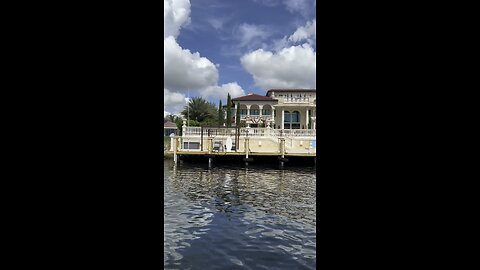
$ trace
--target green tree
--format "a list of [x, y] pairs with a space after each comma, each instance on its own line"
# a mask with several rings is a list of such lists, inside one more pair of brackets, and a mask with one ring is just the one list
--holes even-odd
[[218, 119], [214, 119], [210, 118], [208, 119], [207, 119], [200, 123], [200, 126], [209, 127], [214, 127], [218, 126]]
[[231, 97], [229, 93], [228, 92], [227, 99], [226, 116], [226, 125], [227, 127], [231, 127], [231, 117], [232, 119], [231, 110]]
[[218, 124], [219, 126], [223, 126], [224, 121], [224, 117], [222, 105], [222, 101], [220, 99], [219, 103], [218, 116]]
[[179, 117], [178, 116], [175, 120], [175, 123], [179, 132], [180, 130], [181, 132], [183, 124], [183, 120]]
[[201, 97], [193, 97], [181, 113], [185, 118], [189, 118], [190, 120], [194, 120], [198, 122], [202, 122], [208, 119], [215, 119], [217, 115], [217, 109], [215, 104], [207, 101]]
[[169, 114], [171, 115], [167, 115], [167, 120], [172, 122], [176, 122], [176, 119], [179, 117], [173, 114]]

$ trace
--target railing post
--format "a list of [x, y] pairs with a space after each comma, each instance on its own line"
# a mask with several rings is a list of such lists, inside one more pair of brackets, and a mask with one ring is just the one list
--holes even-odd
[[213, 139], [212, 137], [208, 137], [208, 154], [211, 154], [212, 153], [213, 145]]
[[280, 167], [282, 167], [282, 169], [284, 165], [285, 149], [285, 138], [281, 137], [283, 138], [280, 138], [280, 152], [281, 152]]
[[182, 131], [182, 136], [186, 136], [187, 135], [186, 133], [187, 131], [186, 120], [183, 120]]

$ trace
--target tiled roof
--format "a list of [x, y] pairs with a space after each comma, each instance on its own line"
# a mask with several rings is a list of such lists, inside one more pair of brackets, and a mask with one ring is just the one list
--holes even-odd
[[245, 96], [239, 97], [232, 99], [232, 101], [277, 101], [277, 99], [273, 99], [273, 98], [267, 96], [263, 96], [255, 94], [250, 94]]
[[270, 92], [301, 92], [316, 92], [316, 89], [271, 89], [267, 91], [266, 95], [268, 96]]
[[170, 121], [168, 121], [164, 123], [164, 128], [177, 128], [176, 124]]

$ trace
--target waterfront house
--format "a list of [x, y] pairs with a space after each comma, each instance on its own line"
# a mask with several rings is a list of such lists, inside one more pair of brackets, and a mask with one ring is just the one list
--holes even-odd
[[175, 123], [174, 123], [170, 121], [166, 121], [168, 122], [164, 122], [164, 136], [170, 136], [170, 134], [177, 134], [177, 129], [178, 129]]
[[[265, 96], [249, 93], [248, 95], [232, 99], [235, 109], [240, 105], [240, 120], [245, 123], [247, 127], [255, 128], [258, 127], [270, 127], [274, 129], [316, 129], [316, 89], [269, 89]], [[239, 119], [234, 119], [237, 124]]]
[[[202, 154], [216, 152], [225, 152], [234, 151], [234, 154], [249, 155], [293, 155], [316, 156], [316, 89], [269, 89], [264, 96], [251, 93], [245, 96], [232, 99], [232, 123], [236, 124], [230, 128], [224, 127], [187, 127], [184, 119], [181, 136], [171, 136], [171, 152], [179, 151], [184, 154], [187, 152], [191, 154]], [[240, 119], [236, 119], [236, 108], [240, 108]], [[237, 125], [240, 120], [242, 125]], [[229, 150], [230, 143], [233, 147]]]

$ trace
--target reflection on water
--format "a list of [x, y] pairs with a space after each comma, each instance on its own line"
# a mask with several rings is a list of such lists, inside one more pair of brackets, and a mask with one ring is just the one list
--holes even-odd
[[165, 167], [164, 182], [164, 269], [314, 269], [316, 264], [316, 191], [315, 187], [316, 177], [314, 168], [301, 168], [281, 170], [261, 167], [239, 168], [224, 166], [216, 167], [211, 170], [192, 164], [182, 164], [175, 166], [169, 159], [163, 162]]

